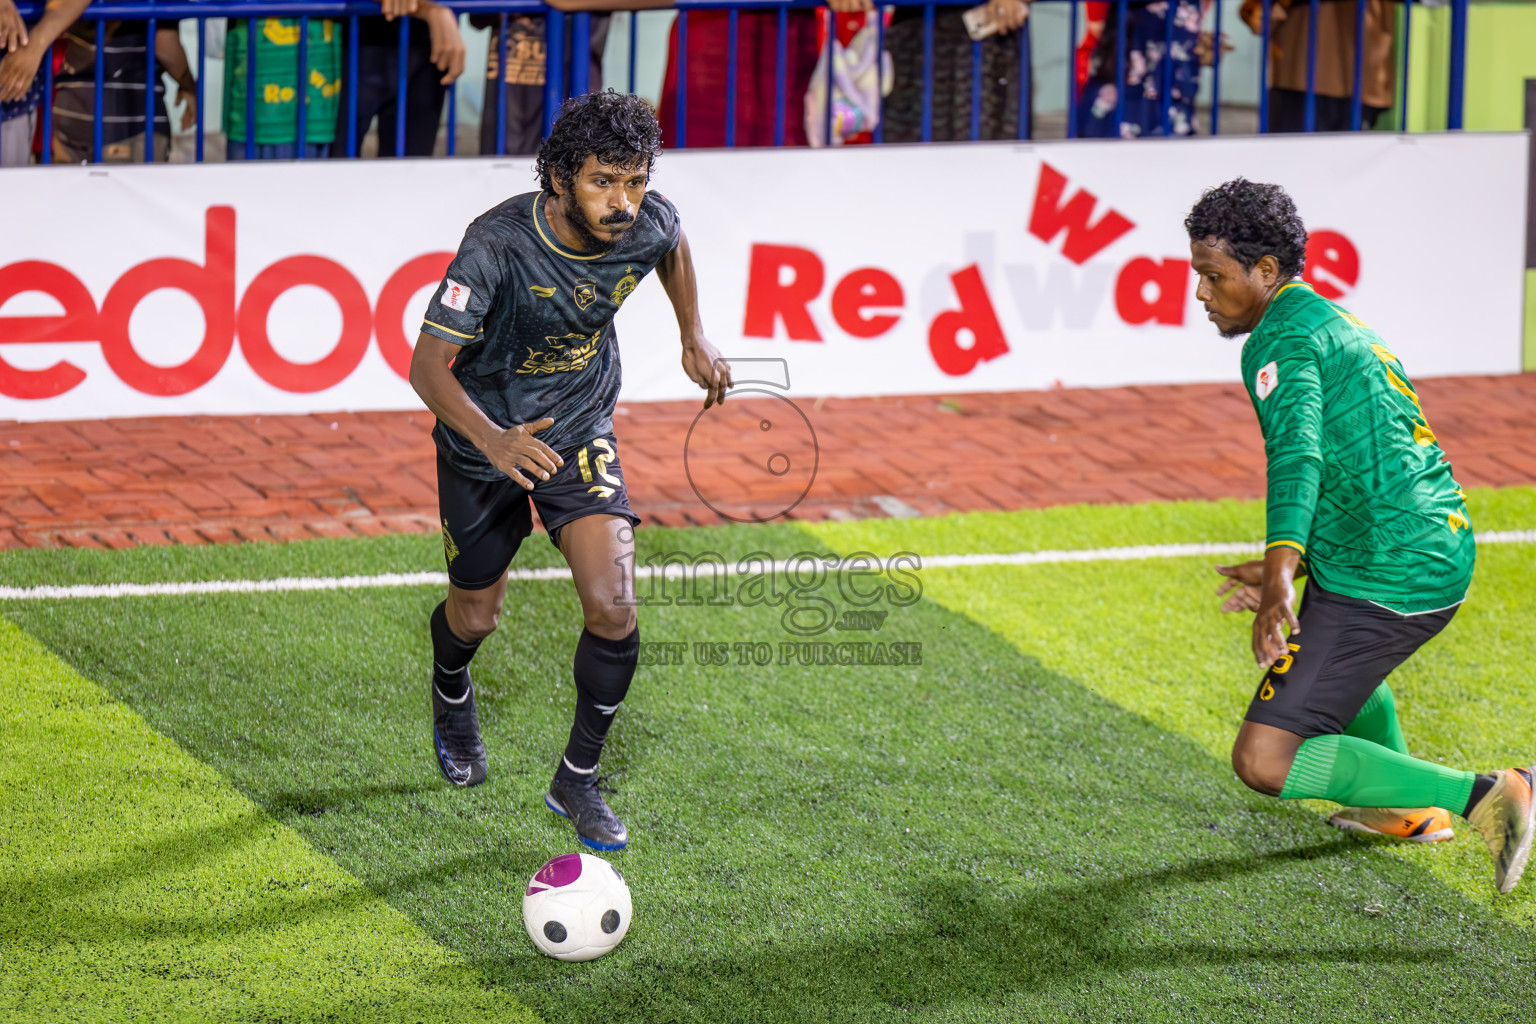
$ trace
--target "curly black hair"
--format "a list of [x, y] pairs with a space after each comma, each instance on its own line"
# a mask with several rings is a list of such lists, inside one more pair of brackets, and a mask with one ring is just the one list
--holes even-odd
[[562, 106], [550, 134], [540, 147], [535, 166], [543, 190], [551, 192], [556, 181], [568, 192], [588, 156], [596, 156], [601, 163], [626, 169], [644, 167], [648, 174], [662, 149], [659, 124], [649, 104], [638, 95], [617, 93], [611, 89], [569, 98]]
[[1280, 185], [1252, 182], [1240, 177], [1204, 192], [1184, 222], [1191, 241], [1220, 240], [1230, 255], [1250, 271], [1264, 255], [1274, 256], [1284, 277], [1295, 277], [1303, 272], [1308, 234], [1291, 198]]

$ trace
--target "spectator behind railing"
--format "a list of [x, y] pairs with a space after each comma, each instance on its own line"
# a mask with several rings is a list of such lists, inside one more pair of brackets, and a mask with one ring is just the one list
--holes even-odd
[[[378, 156], [396, 156], [397, 147], [398, 26], [391, 23], [398, 17], [410, 17], [405, 96], [406, 108], [404, 150], [406, 156], [432, 156], [448, 86], [462, 74], [465, 63], [465, 48], [454, 12], [432, 0], [381, 0], [382, 16], [360, 18], [355, 133], [361, 141], [374, 117], [378, 116]], [[336, 139], [347, 138], [347, 101], [339, 103]], [[345, 147], [337, 147], [334, 155], [345, 156]]]
[[[345, 21], [316, 17], [310, 24], [304, 89], [297, 83], [298, 20], [260, 17], [256, 23], [257, 95], [246, 98], [249, 18], [231, 17], [223, 110], [231, 158], [344, 156], [378, 118], [378, 154], [432, 155], [447, 89], [463, 70], [465, 51], [453, 11], [434, 0], [378, 0], [380, 16], [358, 18], [357, 78], [346, 83]], [[161, 71], [180, 87], [183, 128], [195, 121], [196, 87], [174, 18], [155, 18], [155, 75], [148, 74], [145, 18], [82, 19], [90, 0], [0, 0], [0, 166], [27, 163], [39, 152], [55, 162], [87, 162], [99, 144], [103, 162], [165, 160], [170, 136]], [[860, 94], [853, 97], [840, 77], [830, 101], [838, 141], [866, 141], [876, 121], [886, 142], [1028, 136], [1019, 42], [1031, 0], [992, 0], [978, 7], [940, 6], [891, 7], [884, 37], [894, 70], [892, 90], [880, 104], [865, 59], [877, 48], [872, 39], [857, 43]], [[830, 102], [823, 84], [813, 103], [807, 89], [820, 55], [816, 9], [742, 8], [735, 10], [736, 59], [726, 52], [734, 14], [724, 10], [683, 10], [673, 22], [659, 116], [669, 146], [805, 145], [808, 109], [817, 134]], [[1213, 0], [1081, 0], [1089, 22], [1068, 79], [1078, 86], [1072, 134], [1090, 137], [1188, 136], [1199, 130], [1195, 109], [1201, 65], [1211, 63], [1211, 35], [1201, 29]], [[1395, 99], [1393, 0], [1245, 0], [1241, 15], [1257, 34], [1266, 5], [1270, 12], [1265, 131], [1348, 130], [1373, 126]], [[509, 27], [504, 74], [494, 36], [481, 123], [481, 153], [492, 153], [503, 125], [508, 154], [535, 150], [545, 120], [545, 15], [480, 13], [475, 23]], [[565, 66], [555, 80], [599, 82], [610, 11], [669, 7], [674, 0], [550, 0], [556, 11], [589, 13], [590, 53], [555, 55]], [[1465, 54], [1453, 31], [1448, 125], [1460, 127]], [[844, 48], [843, 27], [877, 9], [870, 0], [828, 0]], [[51, 114], [43, 106], [43, 60], [50, 60], [55, 85]], [[296, 149], [300, 109], [305, 110], [305, 147]], [[847, 132], [841, 120], [850, 101], [858, 108]], [[572, 59], [587, 60], [584, 77], [571, 73]], [[249, 105], [254, 105], [254, 140], [247, 139]], [[18, 2], [36, 18], [29, 28], [18, 13]], [[38, 121], [52, 125], [52, 138], [40, 139]], [[105, 44], [98, 69], [97, 33]], [[404, 58], [405, 88], [396, 82]], [[95, 110], [98, 73], [102, 110]], [[734, 82], [733, 118], [726, 116]]]
[[[298, 94], [297, 89], [300, 23], [297, 19], [257, 18], [256, 53], [254, 159], [285, 160], [297, 157]], [[341, 28], [334, 20], [315, 18], [308, 22], [305, 140], [304, 158], [329, 157], [336, 134], [342, 71]], [[230, 19], [226, 38], [223, 115], [228, 145], [227, 160], [246, 160], [248, 19]]]
[[0, 166], [20, 166], [30, 163], [39, 110], [43, 97], [42, 61], [50, 54], [53, 43], [83, 12], [90, 0], [51, 0], [42, 18], [29, 30], [23, 22], [12, 0], [0, 0]]
[[[1188, 136], [1197, 132], [1195, 101], [1199, 88], [1202, 24], [1211, 0], [1137, 0], [1127, 5], [1127, 23], [1123, 29], [1118, 25], [1120, 5], [1111, 3], [1090, 12], [1089, 33], [1098, 28], [1092, 15], [1102, 8], [1105, 18], [1089, 60], [1088, 79], [1079, 98], [1077, 133], [1080, 137]], [[1117, 45], [1123, 37], [1124, 51], [1117, 54]], [[1116, 86], [1123, 74], [1124, 92]]]
[[[472, 14], [469, 21], [474, 28], [491, 29], [480, 131], [480, 154], [496, 154], [496, 114], [500, 110], [505, 126], [504, 153], [511, 155], [532, 155], [538, 152], [543, 135], [544, 89], [547, 71], [546, 20], [545, 16], [514, 14], [507, 17], [506, 72], [504, 79], [499, 68], [501, 44], [499, 38], [501, 14]], [[596, 88], [602, 81], [602, 62], [611, 20], [608, 10], [637, 10], [636, 4], [613, 0], [557, 0], [549, 5], [563, 12], [592, 11], [589, 26], [589, 57], [588, 80]], [[499, 101], [496, 94], [497, 81], [504, 83]]]
[[[725, 147], [728, 90], [729, 12], [722, 10], [693, 10], [688, 12], [686, 48], [680, 50], [682, 15], [672, 24], [664, 84], [657, 113], [666, 147]], [[779, 12], [742, 10], [738, 14], [735, 146], [770, 146], [775, 144], [778, 113], [777, 88]], [[806, 146], [805, 97], [818, 57], [818, 12], [812, 8], [788, 9], [785, 24], [785, 66], [782, 141], [785, 146]], [[686, 94], [681, 97], [684, 117], [684, 139], [677, 138], [680, 54], [686, 57]], [[667, 6], [660, 0], [645, 6]]]
[[[1329, 132], [1353, 130], [1353, 107], [1358, 9], [1355, 0], [1325, 0], [1320, 4], [1316, 33], [1314, 131]], [[1278, 0], [1271, 5], [1271, 53], [1268, 132], [1306, 132], [1306, 101], [1310, 3]], [[1361, 128], [1372, 128], [1382, 113], [1394, 103], [1394, 10], [1387, 0], [1368, 0], [1366, 5], [1361, 86]], [[1262, 34], [1262, 6], [1260, 0], [1246, 0], [1239, 14], [1255, 34]]]
[[[985, 15], [977, 23], [989, 25], [992, 33], [980, 40], [982, 89], [978, 138], [984, 139], [1019, 138], [1020, 51], [1017, 33], [1026, 22], [1029, 10], [1027, 0], [990, 0], [982, 9]], [[936, 7], [932, 42], [931, 140], [955, 141], [971, 139], [973, 39], [963, 17], [973, 4]], [[918, 6], [896, 7], [885, 40], [894, 68], [894, 86], [884, 105], [884, 142], [915, 142], [923, 139], [924, 67], [924, 10]], [[827, 0], [837, 12], [872, 11], [871, 0]]]
[[[84, 0], [50, 0], [43, 18], [30, 34], [28, 70], [45, 57], [48, 46], [32, 50], [41, 41], [57, 34], [57, 25], [73, 21], [63, 33], [63, 54], [56, 61], [52, 140], [44, 140], [55, 163], [87, 162], [92, 158], [98, 116], [100, 121], [102, 163], [145, 162], [146, 153], [163, 162], [169, 150], [170, 127], [164, 102], [163, 72], [176, 82], [186, 101], [182, 116], [183, 129], [194, 121], [196, 84], [179, 37], [177, 19], [158, 19], [153, 46], [155, 73], [151, 77], [147, 64], [151, 43], [146, 20], [104, 21], [79, 19], [87, 4]], [[102, 60], [102, 110], [95, 109], [96, 60]], [[146, 126], [146, 85], [152, 85], [153, 97]]]
[[35, 68], [29, 75], [27, 58], [18, 59], [13, 56], [17, 50], [25, 48], [29, 40], [28, 30], [12, 0], [0, 0], [0, 167], [25, 165], [29, 160], [37, 110], [41, 100], [43, 83]]
[[[805, 106], [805, 127], [810, 146], [872, 144], [881, 119], [882, 90], [891, 77], [879, 42], [886, 24], [884, 11], [877, 9], [872, 12], [829, 12], [823, 22], [823, 32], [831, 32], [836, 37], [830, 51], [824, 35], [819, 47], [818, 60], [810, 80]], [[832, 61], [830, 72], [827, 62]]]

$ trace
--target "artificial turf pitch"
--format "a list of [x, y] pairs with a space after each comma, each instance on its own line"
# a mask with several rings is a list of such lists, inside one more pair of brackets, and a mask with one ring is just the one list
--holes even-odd
[[[588, 965], [537, 957], [520, 925], [522, 885], [545, 858], [576, 848], [568, 826], [539, 802], [570, 721], [570, 660], [580, 613], [569, 582], [514, 582], [499, 632], [474, 662], [491, 778], [473, 792], [451, 791], [433, 765], [425, 674], [434, 588], [0, 603], [0, 739], [0, 1020], [546, 1021], [1485, 1020], [1529, 1021], [1536, 895], [1494, 896], [1488, 860], [1474, 835], [1426, 848], [1367, 841], [1327, 828], [1319, 806], [1286, 804], [1246, 792], [1225, 764], [1225, 749], [1258, 676], [1247, 653], [1247, 618], [1219, 616], [1210, 557], [923, 570], [921, 601], [889, 610], [878, 633], [832, 632], [816, 639], [923, 643], [919, 666], [697, 666], [692, 644], [789, 641], [778, 607], [646, 605], [640, 612], [643, 639], [686, 643], [682, 664], [642, 666], [604, 757], [633, 845], [614, 857], [634, 891], [635, 922], [619, 951]], [[1392, 679], [1415, 754], [1486, 769], [1536, 761], [1525, 668], [1536, 654], [1536, 545], [1485, 545], [1470, 600], [1448, 631]], [[940, 519], [638, 533], [643, 553], [915, 551], [921, 555], [1257, 539], [1263, 511], [1253, 503], [1217, 502], [968, 515]], [[0, 585], [362, 574], [439, 568], [431, 537], [273, 545], [0, 555]], [[1536, 490], [1473, 493], [1473, 522], [1481, 531], [1536, 527]], [[541, 535], [526, 544], [519, 567], [558, 563]]]

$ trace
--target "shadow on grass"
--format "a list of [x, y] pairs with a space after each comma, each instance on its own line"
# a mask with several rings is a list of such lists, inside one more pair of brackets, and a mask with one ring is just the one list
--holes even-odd
[[[1015, 993], [1045, 994], [1102, 976], [1237, 965], [1272, 965], [1293, 971], [1337, 965], [1424, 965], [1456, 956], [1458, 950], [1424, 945], [1320, 940], [1307, 946], [1220, 942], [1146, 942], [1133, 935], [1146, 905], [1163, 891], [1275, 873], [1285, 867], [1348, 855], [1357, 844], [1344, 839], [1253, 856], [1207, 858], [1153, 870], [1040, 887], [1020, 897], [999, 897], [972, 879], [955, 875], [917, 879], [898, 896], [908, 923], [874, 935], [844, 935], [824, 941], [766, 942], [724, 955], [656, 958], [641, 954], [625, 971], [580, 975], [568, 965], [523, 958], [470, 958], [470, 965], [496, 987], [498, 982], [526, 998], [532, 991], [559, 998], [543, 1008], [564, 1019], [585, 1019], [588, 1011], [619, 1020], [856, 1019], [881, 1009], [912, 1012], [964, 1002], [991, 1003]], [[75, 900], [128, 876], [142, 883], [236, 851], [269, 826], [258, 813], [231, 822], [177, 833], [89, 869], [38, 872], [12, 908], [16, 925], [51, 919], [56, 939], [114, 944], [193, 937], [228, 937], [274, 925], [307, 922], [345, 914], [375, 898], [434, 891], [442, 882], [499, 873], [533, 854], [507, 843], [443, 860], [368, 888], [273, 883], [239, 910], [201, 914], [129, 913], [81, 910]]]
[[[1147, 902], [1166, 890], [1270, 873], [1288, 865], [1325, 860], [1349, 851], [1351, 843], [1341, 840], [1262, 855], [1203, 859], [1176, 866], [1036, 889], [1021, 898], [999, 897], [967, 877], [936, 877], [919, 880], [905, 895], [911, 922], [897, 931], [780, 944], [678, 962], [638, 958], [630, 971], [572, 983], [572, 993], [593, 1013], [603, 1006], [628, 1019], [793, 1020], [879, 1018], [881, 1007], [921, 1013], [964, 1002], [993, 1005], [1013, 993], [1044, 995], [1098, 978], [1238, 965], [1282, 967], [1287, 973], [1339, 966], [1425, 965], [1456, 954], [1454, 948], [1394, 942], [1372, 943], [1319, 930], [1316, 943], [1279, 945], [1226, 940], [1205, 943], [1148, 941], [1133, 935]], [[506, 972], [506, 963], [471, 961], [490, 978]], [[558, 1017], [582, 1020], [581, 1011], [568, 1006]]]
[[332, 882], [256, 879], [237, 873], [229, 889], [220, 893], [217, 875], [205, 886], [218, 894], [218, 911], [205, 914], [168, 914], [159, 909], [142, 913], [117, 913], [108, 909], [115, 905], [139, 906], [147, 902], [131, 890], [175, 889], [186, 883], [175, 877], [210, 866], [217, 873], [222, 862], [238, 858], [244, 849], [272, 832], [272, 821], [257, 808], [226, 820], [167, 834], [139, 847], [82, 865], [28, 870], [26, 879], [6, 878], [1, 886], [8, 896], [0, 902], [0, 926], [24, 935], [43, 921], [54, 939], [111, 944], [163, 938], [228, 936], [280, 922], [342, 914], [377, 898], [366, 887]]
[[293, 819], [301, 817], [317, 817], [331, 813], [354, 811], [361, 805], [381, 798], [402, 797], [419, 797], [442, 790], [442, 786], [433, 784], [428, 779], [419, 782], [382, 784], [348, 787], [323, 787], [282, 790], [262, 796], [261, 804], [274, 818], [291, 824]]
[[[307, 917], [341, 914], [375, 897], [369, 887], [310, 886], [269, 879], [261, 905], [248, 911], [200, 916], [113, 914], [80, 910], [78, 900], [104, 890], [166, 878], [228, 859], [271, 830], [268, 815], [291, 826], [293, 819], [349, 809], [382, 797], [413, 797], [442, 787], [399, 783], [345, 788], [279, 791], [265, 801], [265, 807], [232, 814], [222, 820], [167, 834], [130, 849], [88, 862], [27, 871], [25, 878], [0, 876], [0, 886], [9, 896], [0, 902], [0, 924], [11, 916], [17, 925], [28, 919], [53, 920], [74, 939], [111, 942], [134, 936], [198, 934], [230, 935], [292, 916]], [[395, 881], [405, 889], [433, 881], [447, 868], [435, 867]], [[504, 851], [485, 853], [485, 859], [506, 855]], [[252, 881], [246, 877], [238, 888], [248, 890]]]
[[[240, 871], [233, 872], [228, 889], [220, 892], [218, 875], [198, 887], [218, 893], [214, 911], [203, 913], [176, 913], [165, 910], [181, 901], [171, 900], [144, 912], [111, 910], [113, 906], [138, 907], [146, 902], [131, 890], [179, 889], [188, 883], [176, 877], [210, 866], [217, 873], [224, 861], [240, 862], [247, 847], [272, 833], [273, 821], [256, 808], [229, 820], [170, 833], [134, 849], [83, 865], [30, 869], [24, 878], [0, 876], [0, 938], [10, 935], [113, 945], [158, 939], [225, 938], [282, 924], [295, 924], [347, 914], [379, 900], [407, 893], [430, 893], [445, 881], [499, 874], [509, 864], [522, 864], [540, 855], [540, 847], [505, 840], [486, 844], [471, 853], [439, 859], [418, 869], [356, 884], [333, 879], [295, 878], [286, 864], [273, 864], [273, 871], [287, 877], [262, 879]], [[379, 787], [378, 792], [391, 792], [403, 787]]]
[[[157, 644], [138, 643], [141, 624], [116, 605], [82, 619], [69, 606], [38, 603], [9, 615], [228, 778], [263, 807], [473, 965], [491, 986], [558, 1020], [837, 1021], [968, 1015], [973, 1019], [1095, 1019], [1094, 991], [1136, 1007], [1118, 1017], [1187, 1020], [1143, 991], [1156, 984], [1199, 989], [1212, 1020], [1224, 1002], [1282, 995], [1289, 1020], [1362, 1019], [1367, 1001], [1419, 989], [1437, 993], [1444, 1015], [1478, 1020], [1480, 1007], [1523, 999], [1528, 940], [1417, 868], [1344, 838], [1305, 845], [1326, 831], [1312, 815], [1242, 793], [1209, 754], [1046, 668], [972, 620], [922, 602], [888, 623], [889, 635], [923, 639], [923, 664], [876, 672], [825, 668], [716, 672], [691, 665], [640, 671], [611, 759], [628, 773], [621, 810], [638, 838], [623, 867], [636, 889], [636, 929], [617, 953], [587, 966], [536, 957], [518, 919], [523, 882], [538, 863], [575, 843], [528, 799], [548, 782], [543, 751], [559, 750], [554, 682], [568, 679], [569, 628], [552, 603], [531, 602], [517, 633], [486, 652], [485, 671], [505, 678], [485, 691], [496, 725], [486, 743], [509, 753], [495, 782], [470, 793], [443, 790], [425, 742], [418, 763], [400, 755], [403, 734], [425, 735], [420, 678], [425, 638], [336, 643], [400, 621], [417, 597], [371, 594], [308, 598], [290, 628], [280, 670], [253, 686], [224, 685], [214, 706], [194, 696], [249, 641], [168, 598]], [[123, 877], [152, 876], [248, 838], [237, 822], [222, 832], [189, 832], [90, 872], [45, 877], [35, 908]], [[158, 920], [103, 913], [74, 923], [120, 935], [138, 928], [233, 931], [281, 915], [326, 915], [362, 895], [274, 892], [257, 908]], [[727, 618], [710, 608], [647, 608], [649, 637], [718, 637]], [[331, 714], [336, 678], [376, 679], [367, 716]], [[777, 612], [740, 609], [727, 622], [734, 637], [767, 637], [780, 627]], [[1398, 900], [1392, 921], [1361, 916], [1363, 901], [1388, 896]], [[373, 780], [353, 788], [295, 786], [303, 778]], [[302, 764], [262, 752], [268, 748], [318, 752]], [[217, 598], [221, 616], [236, 620], [246, 598]], [[271, 743], [229, 744], [234, 729]]]

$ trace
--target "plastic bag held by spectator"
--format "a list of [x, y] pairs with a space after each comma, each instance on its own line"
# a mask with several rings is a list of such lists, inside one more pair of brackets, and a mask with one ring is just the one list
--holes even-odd
[[[870, 135], [879, 124], [881, 87], [888, 88], [892, 75], [889, 55], [880, 51], [877, 15], [859, 14], [838, 14], [827, 12], [835, 26], [836, 36], [832, 51], [832, 94], [831, 145], [871, 141]], [[827, 131], [828, 48], [825, 43], [826, 24], [824, 19], [818, 61], [805, 96], [805, 126], [810, 146], [828, 146]]]

